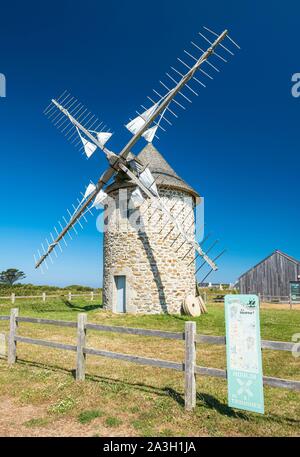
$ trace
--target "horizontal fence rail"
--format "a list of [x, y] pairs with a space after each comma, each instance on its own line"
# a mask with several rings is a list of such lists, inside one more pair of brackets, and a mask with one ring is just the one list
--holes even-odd
[[[184, 332], [173, 332], [154, 330], [87, 323], [87, 313], [79, 313], [77, 322], [27, 317], [18, 317], [18, 308], [12, 308], [10, 316], [0, 316], [0, 320], [9, 322], [10, 328], [8, 342], [8, 364], [15, 364], [17, 357], [17, 342], [76, 352], [77, 359], [76, 368], [76, 379], [82, 382], [85, 378], [85, 366], [86, 356], [91, 355], [156, 367], [169, 369], [184, 372], [185, 380], [185, 408], [190, 411], [196, 406], [196, 375], [227, 379], [227, 370], [200, 366], [196, 365], [196, 344], [226, 345], [226, 337], [196, 334], [196, 322], [186, 322]], [[182, 363], [173, 361], [150, 358], [87, 347], [86, 342], [86, 336], [87, 330], [116, 333], [185, 341], [185, 357]], [[25, 337], [18, 335], [18, 323], [26, 323], [52, 325], [77, 329], [77, 344], [73, 345]], [[263, 383], [270, 386], [300, 391], [300, 381], [263, 376]], [[261, 348], [269, 350], [292, 351], [295, 343], [277, 341], [261, 340]]]
[[[290, 296], [274, 296], [261, 294], [254, 291], [249, 293], [257, 294], [259, 297], [261, 303], [268, 303], [276, 305], [277, 304], [283, 304], [287, 305], [291, 309], [293, 309], [293, 305], [298, 305], [299, 307], [300, 301], [300, 297], [296, 301]], [[224, 298], [227, 293], [231, 293], [230, 289], [224, 293], [220, 293], [217, 291], [202, 291], [200, 292], [205, 304], [210, 303], [224, 303]]]
[[0, 299], [5, 300], [10, 300], [12, 304], [15, 304], [16, 300], [21, 299], [41, 299], [45, 303], [47, 299], [56, 298], [62, 298], [67, 297], [69, 301], [73, 298], [80, 297], [89, 297], [89, 298], [92, 302], [96, 296], [102, 296], [102, 292], [101, 292], [89, 291], [91, 292], [77, 293], [70, 292], [66, 293], [48, 294], [44, 292], [40, 295], [17, 295], [14, 293], [8, 296], [0, 296]]

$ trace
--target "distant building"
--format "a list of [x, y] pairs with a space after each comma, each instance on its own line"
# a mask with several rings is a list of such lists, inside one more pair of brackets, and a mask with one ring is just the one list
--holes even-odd
[[275, 250], [274, 252], [242, 275], [238, 281], [239, 290], [241, 294], [250, 293], [261, 294], [262, 296], [269, 297], [287, 297], [290, 293], [290, 283], [296, 281], [300, 281], [300, 261], [297, 260], [278, 250]]

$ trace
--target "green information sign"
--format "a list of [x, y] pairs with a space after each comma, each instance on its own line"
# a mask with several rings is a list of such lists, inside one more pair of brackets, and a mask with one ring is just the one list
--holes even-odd
[[290, 296], [291, 302], [300, 302], [300, 281], [291, 281], [290, 284]]
[[251, 411], [264, 414], [264, 409], [263, 378], [262, 367], [261, 345], [260, 330], [259, 307], [259, 300], [257, 295], [225, 295], [226, 344], [227, 368], [228, 394], [228, 404], [232, 407]]

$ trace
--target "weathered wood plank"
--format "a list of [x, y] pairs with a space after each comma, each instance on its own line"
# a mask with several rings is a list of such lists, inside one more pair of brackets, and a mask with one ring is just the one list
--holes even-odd
[[213, 368], [208, 367], [196, 366], [195, 369], [196, 374], [202, 375], [205, 376], [209, 376], [221, 378], [227, 378], [226, 370]]
[[284, 388], [292, 390], [300, 391], [300, 381], [287, 380], [285, 379], [269, 377], [263, 377], [263, 381], [264, 385], [269, 385], [273, 387]]
[[0, 316], [0, 321], [6, 321], [10, 320], [10, 316]]
[[17, 322], [35, 323], [42, 324], [51, 325], [55, 325], [65, 327], [70, 327], [74, 328], [78, 327], [76, 322], [68, 321], [56, 320], [40, 318], [22, 317], [17, 317]]
[[184, 371], [184, 364], [180, 363], [164, 360], [148, 358], [137, 356], [118, 353], [109, 351], [99, 350], [92, 348], [84, 348], [84, 352], [85, 354], [101, 356], [135, 363], [145, 365], [156, 366], [158, 367], [172, 369], [180, 371]]
[[83, 313], [78, 313], [77, 330], [77, 355], [76, 378], [77, 381], [85, 381], [85, 366], [86, 354], [84, 353], [84, 349], [86, 345], [86, 332], [87, 314]]
[[73, 345], [66, 344], [49, 341], [37, 339], [27, 338], [29, 337], [16, 336], [15, 340], [24, 343], [49, 347], [53, 348], [66, 350], [73, 351], [77, 352], [77, 346]]
[[219, 336], [203, 335], [199, 334], [195, 336], [195, 341], [201, 343], [213, 344], [218, 345], [225, 345], [226, 343], [226, 338], [223, 336]]
[[293, 347], [295, 343], [289, 342], [272, 341], [268, 340], [263, 340], [262, 339], [261, 344], [262, 349], [268, 349], [284, 351], [292, 351]]
[[13, 308], [11, 309], [10, 320], [10, 326], [8, 342], [8, 363], [13, 365], [16, 361], [17, 344], [16, 343], [17, 327], [18, 325], [17, 320], [18, 312], [18, 308]]
[[102, 331], [121, 333], [138, 335], [158, 337], [162, 338], [171, 339], [184, 340], [184, 333], [182, 332], [178, 333], [165, 331], [156, 330], [152, 330], [137, 328], [133, 328], [114, 326], [110, 326], [98, 324], [92, 324], [88, 323], [86, 326], [87, 329]]
[[[263, 379], [263, 385], [269, 385], [273, 387], [284, 388], [292, 390], [300, 391], [300, 381], [296, 381], [264, 376]], [[225, 379], [227, 378], [227, 374], [226, 370], [212, 368], [197, 366], [196, 365], [195, 370], [196, 374], [207, 376], [217, 377]]]
[[196, 322], [185, 322], [185, 361], [184, 365], [185, 373], [185, 409], [190, 412], [196, 405], [196, 380], [195, 376], [196, 354], [196, 345], [195, 341], [196, 331]]
[[[266, 340], [262, 340], [261, 343], [261, 348], [263, 349], [267, 349], [285, 351], [292, 351], [292, 349], [294, 345], [294, 343], [288, 342], [274, 341]], [[195, 342], [220, 345], [225, 345], [226, 343], [226, 337], [218, 336], [202, 335], [198, 334], [195, 339], [197, 341]]]

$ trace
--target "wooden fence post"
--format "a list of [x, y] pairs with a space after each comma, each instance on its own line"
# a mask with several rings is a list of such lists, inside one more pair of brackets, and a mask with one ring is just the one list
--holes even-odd
[[18, 324], [16, 318], [17, 320], [18, 314], [18, 308], [13, 308], [11, 309], [10, 320], [10, 328], [8, 342], [8, 362], [10, 365], [15, 363], [16, 361], [16, 354], [17, 344], [15, 340], [15, 337], [17, 333], [17, 328]]
[[68, 301], [71, 301], [72, 299], [72, 294], [70, 291], [68, 294]]
[[42, 294], [42, 301], [45, 302], [46, 300], [46, 294], [44, 291]]
[[77, 356], [76, 379], [78, 381], [85, 381], [85, 360], [86, 356], [83, 350], [86, 344], [86, 333], [87, 313], [78, 313], [77, 330]]
[[12, 293], [11, 296], [11, 300], [12, 304], [15, 304], [15, 293]]
[[186, 322], [185, 325], [185, 383], [185, 409], [190, 412], [196, 405], [196, 380], [195, 376], [196, 354], [196, 345], [195, 341], [196, 331], [196, 322]]
[[94, 293], [92, 290], [91, 295], [91, 301], [95, 300], [94, 299]]

